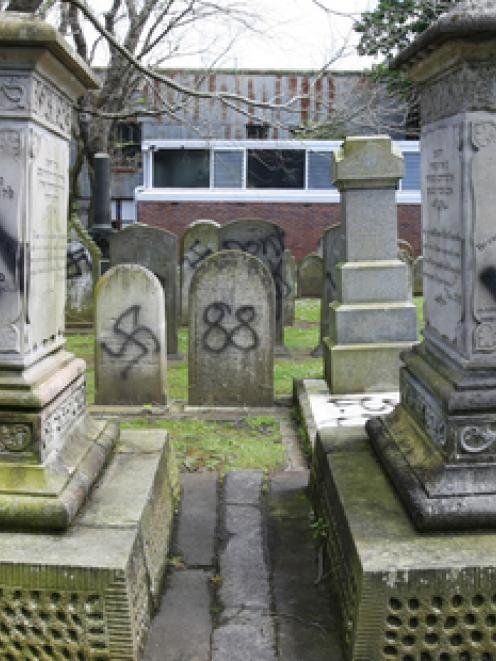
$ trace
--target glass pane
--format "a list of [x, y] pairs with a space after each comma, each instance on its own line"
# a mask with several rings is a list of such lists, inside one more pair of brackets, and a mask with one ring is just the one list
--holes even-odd
[[153, 186], [160, 188], [208, 188], [210, 179], [209, 176], [209, 150], [193, 150], [179, 149], [177, 150], [158, 150], [154, 155], [154, 163]]
[[241, 188], [243, 175], [243, 152], [238, 150], [236, 151], [214, 151], [214, 188]]
[[310, 151], [308, 154], [308, 166], [309, 170], [308, 179], [308, 189], [334, 189], [331, 178], [332, 174], [332, 162], [334, 157], [332, 152], [314, 152]]
[[401, 187], [402, 190], [420, 190], [421, 186], [420, 167], [420, 153], [413, 153], [409, 152], [404, 154], [405, 164], [405, 175]]
[[305, 150], [260, 150], [248, 150], [247, 177], [247, 188], [282, 189], [303, 189], [305, 178]]

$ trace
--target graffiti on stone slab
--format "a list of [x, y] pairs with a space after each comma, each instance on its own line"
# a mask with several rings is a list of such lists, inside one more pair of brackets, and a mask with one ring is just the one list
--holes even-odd
[[326, 398], [326, 406], [322, 408], [323, 417], [319, 417], [318, 422], [318, 426], [334, 427], [353, 426], [360, 423], [365, 423], [369, 418], [381, 415], [386, 415], [392, 412], [398, 401], [398, 397], [375, 395], [366, 395], [366, 396], [354, 398]]
[[203, 245], [199, 239], [196, 239], [194, 242], [185, 253], [183, 258], [183, 262], [188, 265], [192, 270], [196, 269], [199, 264], [205, 259], [209, 256], [213, 254], [212, 249]]
[[[121, 377], [126, 380], [132, 368], [142, 362], [142, 359], [152, 351], [156, 353], [160, 351], [160, 343], [157, 337], [148, 326], [139, 323], [139, 318], [141, 309], [141, 305], [133, 305], [124, 311], [116, 320], [112, 328], [114, 335], [122, 339], [122, 345], [116, 350], [112, 349], [106, 342], [101, 342], [102, 349], [108, 354], [114, 358], [124, 358], [129, 354], [129, 358], [121, 372]], [[140, 351], [137, 355], [132, 355], [132, 348]], [[125, 329], [131, 322], [131, 331]]]
[[20, 246], [18, 242], [8, 234], [8, 232], [0, 226], [0, 294], [1, 294], [6, 282], [10, 280], [14, 282], [18, 281], [18, 270], [21, 263], [20, 256]]
[[257, 333], [251, 324], [255, 321], [256, 315], [254, 307], [250, 305], [239, 306], [234, 313], [234, 318], [238, 323], [231, 329], [227, 329], [223, 323], [226, 318], [233, 316], [233, 311], [230, 305], [223, 302], [216, 301], [206, 307], [203, 314], [203, 320], [207, 327], [202, 338], [202, 344], [204, 349], [212, 353], [220, 354], [230, 347], [243, 352], [248, 352], [256, 349], [259, 345], [260, 341]]

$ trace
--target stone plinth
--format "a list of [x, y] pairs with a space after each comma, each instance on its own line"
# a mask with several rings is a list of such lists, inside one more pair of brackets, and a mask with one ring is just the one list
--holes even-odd
[[436, 23], [397, 58], [396, 67], [406, 67], [419, 88], [422, 119], [423, 273], [424, 287], [425, 343], [405, 356], [401, 376], [401, 404], [390, 417], [370, 423], [369, 430], [376, 451], [418, 528], [425, 529], [496, 528], [496, 232], [494, 224], [496, 157], [496, 5], [492, 2], [468, 3], [463, 1]]
[[414, 528], [391, 484], [377, 463], [363, 427], [321, 430], [314, 457], [311, 487], [316, 514], [324, 525], [323, 551], [325, 558], [325, 571], [329, 570], [340, 616], [339, 625], [347, 659], [355, 661], [377, 661], [385, 659], [492, 659], [496, 643], [496, 575], [494, 569], [496, 554], [496, 536], [492, 534], [420, 534]]
[[153, 610], [157, 606], [165, 574], [173, 514], [179, 491], [177, 471], [169, 443], [164, 432], [126, 432], [122, 435], [110, 464], [82, 513], [68, 531], [61, 534], [0, 532], [0, 657], [4, 659], [118, 659], [136, 661], [140, 658]]
[[204, 260], [194, 274], [190, 291], [190, 312], [188, 361], [189, 387], [188, 404], [193, 405], [220, 406], [273, 406], [273, 367], [275, 323], [275, 291], [273, 279], [267, 267], [258, 259], [244, 252], [225, 249]]
[[104, 465], [118, 434], [116, 426], [93, 422], [87, 415], [83, 362], [63, 350], [64, 341], [69, 151], [73, 105], [76, 99], [98, 84], [92, 72], [70, 49], [54, 28], [31, 17], [1, 14], [0, 27], [0, 192], [2, 200], [0, 225], [0, 527], [30, 529], [63, 529], [70, 524]]
[[[334, 161], [334, 180], [342, 196], [342, 234], [344, 245], [336, 245], [336, 260], [341, 248], [343, 259], [336, 267], [335, 300], [329, 307], [328, 332], [328, 337], [323, 337], [326, 380], [332, 393], [351, 393], [395, 390], [398, 386], [399, 353], [416, 341], [416, 310], [410, 299], [407, 268], [397, 257], [397, 229], [395, 192], [403, 172], [403, 158], [386, 135], [368, 138], [347, 138]], [[323, 324], [328, 324], [324, 315]]]

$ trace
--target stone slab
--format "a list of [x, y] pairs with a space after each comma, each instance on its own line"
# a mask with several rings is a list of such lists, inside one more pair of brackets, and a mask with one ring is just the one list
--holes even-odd
[[295, 401], [303, 421], [310, 444], [314, 447], [317, 433], [338, 428], [356, 428], [363, 429], [368, 419], [381, 415], [386, 415], [391, 412], [399, 400], [399, 391], [383, 392], [374, 392], [355, 394], [331, 395], [324, 379], [305, 379], [295, 383]]
[[494, 569], [496, 554], [496, 534], [479, 533], [423, 534], [416, 532], [386, 476], [377, 463], [365, 433], [352, 448], [341, 442], [342, 430], [336, 429], [324, 449], [318, 440], [315, 456], [313, 489], [317, 514], [328, 523], [326, 553], [341, 615], [341, 632], [346, 650], [346, 658], [356, 661], [375, 661], [381, 659], [439, 659], [443, 658], [490, 659], [494, 653], [496, 638], [496, 576]]
[[404, 301], [409, 298], [410, 290], [408, 268], [401, 260], [376, 260], [369, 262], [348, 262], [340, 264], [336, 269], [337, 279], [337, 299], [344, 303], [364, 303], [381, 301], [386, 302]]
[[243, 611], [214, 631], [212, 637], [212, 661], [275, 661], [278, 657], [276, 651], [276, 642], [272, 619], [267, 615]]
[[278, 656], [285, 661], [343, 661], [335, 613], [332, 608], [333, 599], [329, 600], [329, 584], [325, 579], [317, 583], [318, 573], [317, 550], [313, 530], [309, 527], [310, 503], [307, 496], [308, 470], [282, 472], [272, 476], [268, 498], [268, 546], [271, 568], [271, 585], [278, 631]]
[[325, 340], [324, 348], [325, 377], [332, 394], [363, 393], [381, 391], [387, 392], [398, 389], [399, 383], [400, 353], [412, 347], [410, 342], [363, 344], [335, 345], [329, 340]]
[[379, 343], [396, 342], [415, 342], [417, 338], [417, 315], [415, 305], [410, 301], [401, 302], [363, 303], [348, 304], [337, 302], [330, 305], [330, 330], [329, 337], [341, 345], [375, 342]]
[[182, 500], [176, 540], [174, 545], [176, 550], [188, 567], [210, 567], [214, 564], [215, 552], [215, 538], [217, 519], [217, 472], [205, 472], [203, 473], [183, 474], [181, 479], [182, 489]]
[[169, 576], [167, 589], [160, 609], [154, 618], [143, 657], [143, 661], [210, 661], [210, 647], [211, 625], [209, 579], [211, 575], [202, 569], [189, 569], [174, 572]]
[[260, 505], [262, 487], [264, 474], [262, 470], [244, 470], [242, 471], [231, 471], [226, 476], [224, 486], [224, 500], [226, 504], [255, 505]]
[[[2, 621], [3, 625], [0, 634], [0, 658], [73, 658], [139, 660], [148, 627], [154, 599], [164, 573], [174, 501], [177, 496], [175, 463], [170, 459], [169, 444], [163, 432], [157, 432], [150, 447], [150, 436], [141, 436], [140, 432], [125, 431], [122, 435], [126, 449], [123, 454], [118, 446], [108, 469], [96, 486], [85, 509], [71, 528], [61, 534], [0, 533], [0, 578]], [[116, 486], [114, 482], [118, 465], [123, 466], [130, 477]], [[130, 502], [129, 483], [134, 484], [133, 495], [135, 501], [131, 514], [121, 505]], [[130, 446], [141, 445], [141, 449], [130, 453]], [[131, 476], [140, 474], [141, 485]], [[143, 453], [147, 458], [147, 468], [143, 467]], [[115, 501], [121, 504], [120, 513], [115, 505]]]

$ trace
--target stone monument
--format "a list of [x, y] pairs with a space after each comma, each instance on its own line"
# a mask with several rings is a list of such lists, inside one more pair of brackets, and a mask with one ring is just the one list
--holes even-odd
[[369, 430], [375, 449], [419, 530], [496, 529], [496, 228], [494, 224], [496, 160], [496, 2], [458, 4], [397, 57], [395, 67], [406, 69], [419, 88], [422, 120], [423, 270], [424, 285], [425, 341], [403, 357], [400, 404], [391, 416], [371, 424]]
[[261, 260], [242, 251], [225, 250], [208, 257], [196, 270], [191, 283], [190, 296], [189, 351], [188, 355], [189, 375], [189, 404], [213, 406], [273, 406], [273, 366], [275, 307], [275, 287], [270, 272]]
[[110, 266], [128, 263], [140, 264], [154, 273], [161, 283], [165, 294], [166, 326], [167, 337], [165, 342], [169, 359], [178, 358], [178, 322], [177, 259], [177, 239], [175, 235], [163, 229], [152, 227], [142, 224], [133, 224], [110, 236]]
[[295, 258], [289, 250], [285, 249], [283, 253], [282, 273], [283, 277], [283, 317], [285, 326], [293, 326], [295, 322], [295, 310], [297, 283], [297, 266]]
[[330, 305], [336, 298], [336, 289], [337, 267], [340, 262], [344, 261], [345, 256], [343, 228], [341, 224], [336, 224], [326, 229], [319, 242], [322, 247], [323, 259], [324, 281], [322, 290], [322, 294], [320, 316], [320, 338], [319, 345], [313, 350], [312, 355], [316, 357], [322, 356], [323, 352], [323, 339], [329, 337], [329, 331]]
[[197, 267], [205, 258], [218, 251], [219, 247], [219, 232], [220, 226], [216, 221], [203, 219], [192, 222], [186, 229], [181, 240], [180, 260], [181, 270], [181, 324], [188, 325], [188, 302], [190, 285], [192, 277]]
[[403, 157], [387, 136], [347, 138], [335, 156], [333, 167], [334, 181], [341, 194], [342, 221], [344, 240], [344, 261], [337, 265], [336, 301], [330, 305], [329, 320], [329, 337], [324, 339], [325, 377], [331, 392], [337, 394], [377, 391], [392, 391], [398, 389], [399, 353], [410, 348], [417, 338], [416, 309], [409, 294], [407, 266], [397, 258], [397, 217], [395, 193], [403, 173]]
[[235, 249], [244, 251], [262, 260], [268, 268], [274, 280], [276, 295], [276, 319], [275, 352], [279, 355], [287, 355], [288, 352], [284, 345], [283, 299], [284, 295], [283, 270], [284, 236], [284, 231], [275, 224], [268, 221], [257, 219], [238, 219], [221, 226], [220, 233], [220, 249]]
[[298, 267], [298, 298], [321, 298], [323, 287], [323, 258], [316, 254], [306, 255]]
[[111, 268], [98, 282], [95, 291], [95, 400], [96, 404], [131, 405], [151, 403], [162, 404], [166, 403], [165, 389], [166, 385], [165, 307], [163, 290], [161, 284], [154, 274], [141, 266], [133, 264], [123, 264]]
[[[26, 15], [0, 13], [0, 335], [0, 576], [1, 612], [0, 659], [117, 659], [136, 661], [140, 656], [153, 605], [158, 599], [165, 570], [169, 536], [176, 495], [170, 448], [164, 435], [122, 432], [114, 422], [95, 421], [86, 412], [85, 363], [64, 350], [64, 331], [70, 130], [74, 101], [98, 84], [90, 69], [72, 52], [55, 28]], [[98, 489], [91, 489], [98, 478]]]

